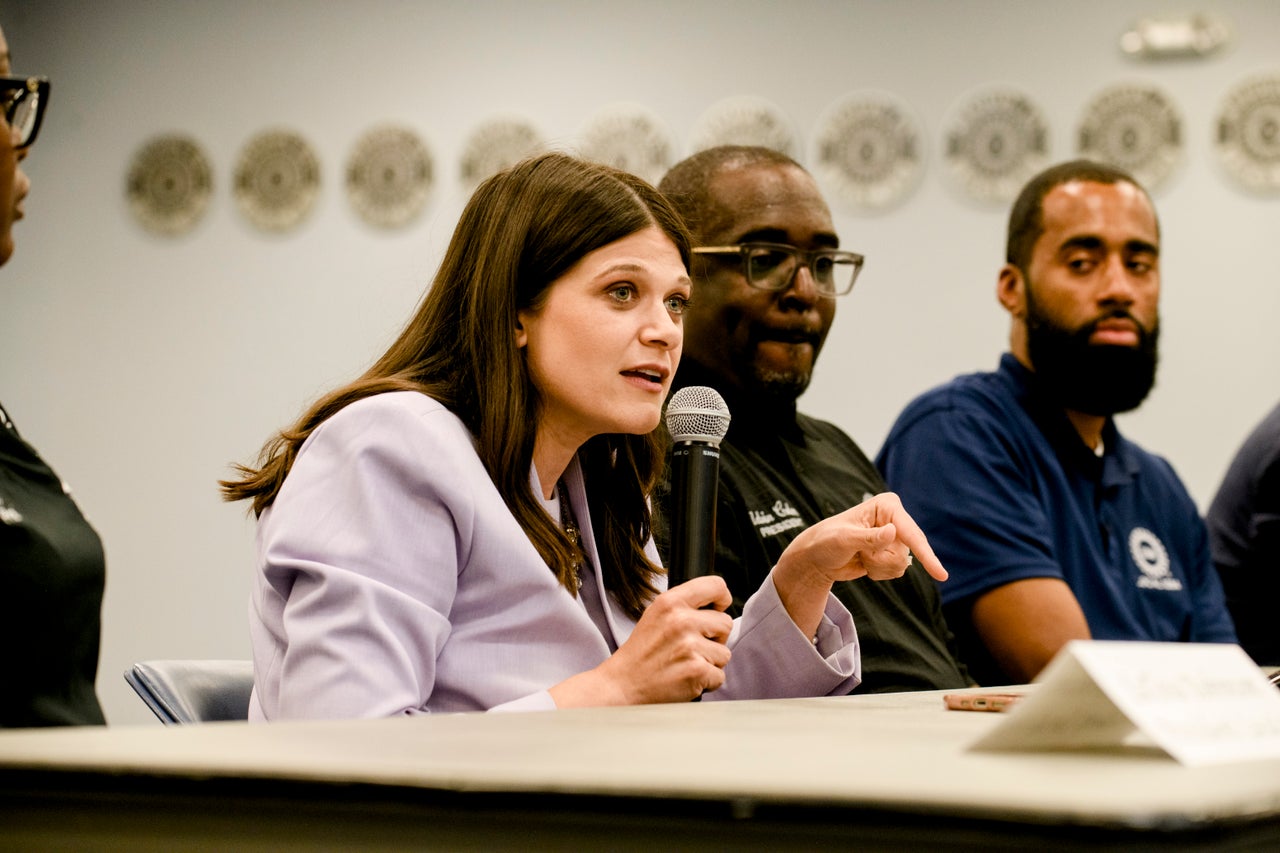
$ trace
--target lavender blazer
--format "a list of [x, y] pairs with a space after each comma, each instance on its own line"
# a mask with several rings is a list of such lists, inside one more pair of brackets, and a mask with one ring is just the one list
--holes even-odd
[[[608, 641], [579, 601], [559, 585], [504, 503], [474, 449], [473, 438], [461, 421], [434, 399], [411, 391], [377, 395], [351, 404], [317, 428], [303, 446], [275, 502], [260, 518], [250, 621], [255, 673], [250, 719], [377, 717], [428, 712], [555, 708], [547, 690], [564, 679], [597, 666], [627, 639], [635, 625], [606, 594], [595, 571], [586, 576], [607, 604]], [[724, 688], [706, 695], [707, 700], [848, 693], [860, 680], [859, 645], [851, 616], [833, 596], [829, 600], [816, 647], [793, 625], [769, 579], [735, 622]], [[575, 461], [564, 477], [591, 563], [599, 563], [581, 474]]]

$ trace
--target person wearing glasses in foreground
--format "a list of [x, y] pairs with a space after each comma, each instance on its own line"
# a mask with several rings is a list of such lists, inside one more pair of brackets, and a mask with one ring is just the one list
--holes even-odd
[[722, 579], [704, 576], [668, 590], [650, 535], [649, 496], [666, 458], [658, 427], [667, 391], [680, 360], [689, 290], [687, 232], [678, 215], [652, 187], [633, 175], [554, 153], [525, 161], [483, 182], [464, 210], [433, 284], [400, 336], [363, 377], [325, 396], [265, 447], [258, 465], [222, 485], [227, 499], [250, 499], [259, 515], [258, 568], [250, 611], [255, 673], [250, 719], [377, 717], [440, 711], [513, 710], [751, 697], [764, 698], [848, 692], [859, 680], [858, 640], [852, 618], [830, 594], [831, 583], [854, 576], [897, 577], [913, 552], [945, 577], [920, 530], [893, 500], [875, 499], [809, 530], [784, 553], [736, 621], [723, 612], [731, 599]]
[[[729, 585], [737, 612], [793, 545], [849, 507], [870, 499], [897, 506], [867, 455], [837, 426], [797, 412], [797, 400], [806, 388], [840, 300], [851, 291], [864, 258], [840, 248], [830, 213], [812, 177], [791, 158], [767, 148], [726, 146], [700, 152], [673, 167], [658, 186], [683, 215], [694, 236], [693, 297], [685, 317], [685, 353], [674, 386], [711, 386], [724, 397], [732, 418], [721, 446], [717, 496], [715, 570]], [[863, 677], [857, 693], [954, 688], [970, 684], [965, 668], [957, 661], [929, 564], [920, 560], [898, 579], [877, 583], [851, 577], [837, 581], [832, 589], [858, 625]], [[656, 525], [661, 553], [667, 550], [665, 525]], [[656, 502], [659, 511], [666, 504], [663, 491]]]
[[[100, 539], [78, 509], [64, 483], [22, 437], [4, 406], [0, 407], [0, 661], [5, 682], [0, 692], [0, 727], [102, 724], [105, 720], [94, 688], [99, 654], [101, 607], [105, 578], [105, 558]], [[40, 78], [12, 77], [7, 40], [0, 30], [0, 105], [4, 106], [0, 128], [0, 265], [8, 262], [15, 251], [14, 224], [23, 217], [30, 181], [20, 167], [36, 138], [49, 97], [49, 81]]]

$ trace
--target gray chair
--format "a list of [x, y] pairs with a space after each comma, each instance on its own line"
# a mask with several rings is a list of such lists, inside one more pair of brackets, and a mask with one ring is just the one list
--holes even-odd
[[248, 660], [155, 660], [135, 663], [123, 676], [158, 718], [166, 725], [247, 719], [250, 696], [253, 685], [253, 663]]

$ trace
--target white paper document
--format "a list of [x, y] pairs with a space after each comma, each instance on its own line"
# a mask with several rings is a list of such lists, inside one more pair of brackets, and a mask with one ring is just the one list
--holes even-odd
[[1037, 687], [1010, 710], [1004, 720], [970, 747], [977, 750], [1063, 750], [1117, 747], [1139, 741], [1155, 745], [1183, 764], [1194, 765], [1280, 758], [1280, 693], [1242, 649], [1236, 645], [1102, 641], [1070, 641], [1036, 679]]

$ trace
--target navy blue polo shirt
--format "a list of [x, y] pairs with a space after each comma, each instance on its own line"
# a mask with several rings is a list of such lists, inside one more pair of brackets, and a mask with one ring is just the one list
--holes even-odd
[[941, 588], [948, 621], [961, 641], [961, 653], [981, 683], [998, 683], [1003, 674], [981, 665], [991, 660], [973, 631], [969, 615], [973, 601], [986, 591], [1023, 578], [1062, 578], [1078, 598], [1094, 638], [1164, 641], [1235, 642], [1235, 633], [1210, 556], [1205, 526], [1192, 500], [1168, 462], [1124, 439], [1109, 419], [1103, 431], [1104, 454], [1100, 459], [1081, 439], [1061, 408], [1041, 399], [1035, 390], [1034, 374], [1006, 353], [996, 372], [965, 375], [920, 396], [901, 413], [876, 460], [880, 471], [924, 530], [951, 577]]

